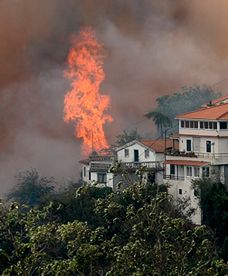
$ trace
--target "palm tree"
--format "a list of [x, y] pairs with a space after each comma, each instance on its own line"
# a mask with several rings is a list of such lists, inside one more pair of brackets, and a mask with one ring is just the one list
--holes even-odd
[[158, 130], [159, 133], [160, 131], [160, 136], [163, 137], [164, 135], [164, 128], [166, 128], [172, 126], [172, 122], [170, 118], [164, 114], [158, 111], [152, 111], [147, 113], [143, 116], [145, 117], [153, 120]]

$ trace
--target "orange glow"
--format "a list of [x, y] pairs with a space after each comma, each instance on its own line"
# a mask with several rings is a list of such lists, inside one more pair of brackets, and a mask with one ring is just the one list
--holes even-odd
[[106, 113], [110, 103], [110, 99], [109, 96], [100, 94], [100, 85], [105, 78], [105, 74], [103, 69], [104, 49], [102, 45], [96, 40], [95, 34], [91, 28], [84, 28], [80, 33], [78, 37], [74, 40], [74, 44], [68, 56], [68, 68], [64, 75], [71, 81], [71, 90], [65, 95], [64, 104], [64, 121], [68, 122], [72, 121], [75, 122], [75, 137], [83, 139], [82, 151], [83, 155], [88, 155], [93, 150], [98, 151], [109, 147], [104, 131], [104, 123], [112, 121], [112, 117]]

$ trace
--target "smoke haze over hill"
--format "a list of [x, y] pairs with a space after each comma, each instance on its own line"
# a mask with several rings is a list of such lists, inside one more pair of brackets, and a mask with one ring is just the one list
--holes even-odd
[[[111, 112], [115, 122], [106, 127], [107, 135], [110, 140], [125, 128], [128, 128], [141, 119], [144, 113], [153, 107], [157, 96], [175, 92], [183, 85], [209, 85], [227, 77], [228, 35], [227, 21], [228, 5], [226, 0], [219, 1], [214, 0], [200, 1], [195, 0], [189, 1], [177, 0], [171, 1], [137, 0], [96, 0], [56, 0], [40, 1], [16, 0], [12, 1], [2, 0], [0, 4], [0, 62], [0, 124], [1, 128], [0, 141], [0, 175], [1, 191], [5, 192], [14, 181], [12, 176], [20, 171], [33, 166], [44, 174], [58, 177], [63, 176], [75, 179], [77, 174], [77, 162], [80, 158], [80, 142], [73, 137], [73, 126], [63, 123], [63, 98], [70, 85], [63, 76], [66, 65], [66, 58], [70, 48], [72, 35], [77, 34], [80, 28], [88, 25], [94, 28], [100, 41], [105, 45], [107, 55], [105, 65], [106, 79], [102, 86], [102, 90], [111, 97]], [[137, 127], [142, 132], [153, 132], [152, 125], [148, 123]], [[225, 92], [228, 82], [224, 82], [216, 88]]]

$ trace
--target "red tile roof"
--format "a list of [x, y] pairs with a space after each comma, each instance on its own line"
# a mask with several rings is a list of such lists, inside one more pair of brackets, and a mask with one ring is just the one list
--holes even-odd
[[[211, 101], [211, 104], [214, 105], [223, 104], [224, 103], [228, 103], [228, 95], [224, 95], [226, 96], [223, 96], [214, 100]], [[202, 105], [202, 107], [206, 107], [209, 103]]]
[[[166, 147], [166, 148], [173, 147], [173, 140], [168, 138], [167, 138], [165, 142], [165, 139], [151, 140], [140, 140], [140, 144], [141, 143], [147, 147], [152, 149], [155, 152], [160, 153], [164, 153], [165, 151], [165, 145]], [[175, 141], [174, 145], [177, 150], [179, 147]]]
[[205, 166], [211, 163], [208, 162], [200, 161], [181, 160], [167, 160], [163, 163], [166, 164], [182, 165], [185, 166]]
[[201, 108], [195, 111], [181, 114], [176, 117], [178, 119], [194, 119], [213, 120], [228, 120], [228, 103], [224, 104], [221, 104], [213, 106], [209, 106], [204, 108]]

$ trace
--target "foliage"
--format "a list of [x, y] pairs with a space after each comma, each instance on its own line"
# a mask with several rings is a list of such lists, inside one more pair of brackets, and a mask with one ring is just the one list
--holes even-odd
[[20, 173], [17, 177], [17, 185], [8, 195], [8, 199], [10, 200], [14, 200], [21, 204], [25, 204], [30, 206], [34, 206], [39, 204], [43, 201], [45, 197], [53, 192], [55, 182], [53, 178], [41, 177], [37, 171], [38, 170], [33, 169]]
[[[179, 114], [195, 110], [203, 104], [209, 103], [212, 100], [221, 96], [220, 93], [217, 92], [208, 87], [193, 86], [191, 87], [183, 87], [173, 95], [167, 95], [156, 98], [157, 107], [152, 111], [144, 115], [149, 118], [154, 118], [154, 121], [158, 129], [161, 129], [162, 120], [157, 120], [158, 114], [162, 118], [163, 115], [165, 119], [168, 122], [166, 118], [169, 117], [169, 124], [165, 123], [163, 125], [166, 129], [167, 125], [175, 126], [176, 122], [174, 118]], [[152, 116], [148, 117], [147, 114], [152, 114]]]
[[144, 115], [145, 117], [153, 120], [155, 124], [156, 125], [161, 137], [165, 136], [164, 135], [164, 129], [172, 126], [172, 122], [170, 118], [162, 113], [157, 111], [153, 111], [149, 112]]
[[186, 220], [176, 214], [171, 198], [164, 192], [160, 191], [156, 185], [141, 184], [133, 185], [123, 191], [108, 193], [100, 187], [101, 191], [99, 195], [89, 186], [84, 186], [77, 191], [77, 198], [94, 198], [95, 215], [101, 218], [93, 226], [84, 221], [74, 220], [70, 222], [62, 221], [61, 210], [63, 206], [52, 204], [41, 209], [31, 209], [26, 211], [15, 204], [8, 208], [1, 206], [0, 213], [0, 275], [226, 275], [227, 271], [224, 262], [217, 257], [212, 233], [204, 226], [194, 227]]
[[200, 204], [202, 209], [203, 217], [203, 223], [210, 227], [215, 233], [216, 239], [217, 244], [219, 249], [219, 252], [224, 259], [228, 260], [228, 192], [226, 188], [223, 184], [214, 182], [207, 178], [206, 179], [202, 179], [194, 181], [193, 184], [200, 191], [198, 195], [200, 199]]
[[116, 139], [114, 147], [120, 147], [134, 140], [141, 139], [141, 137], [137, 131], [138, 130], [134, 129], [132, 130], [128, 130], [130, 131], [125, 130], [120, 134], [116, 136]]

